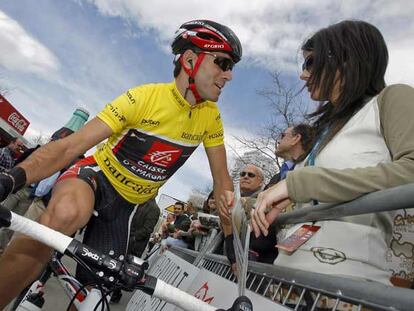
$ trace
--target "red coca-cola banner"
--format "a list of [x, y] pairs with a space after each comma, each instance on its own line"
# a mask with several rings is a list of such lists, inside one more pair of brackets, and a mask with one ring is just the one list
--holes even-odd
[[0, 117], [13, 127], [16, 131], [23, 135], [27, 129], [30, 123], [27, 119], [20, 114], [1, 94], [0, 96]]

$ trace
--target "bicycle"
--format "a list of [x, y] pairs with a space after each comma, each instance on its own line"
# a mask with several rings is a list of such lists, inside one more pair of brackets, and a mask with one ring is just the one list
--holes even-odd
[[70, 300], [68, 310], [72, 304], [79, 310], [89, 308], [90, 304], [94, 305], [94, 301], [102, 296], [93, 289], [89, 290], [84, 286], [73, 276], [62, 262], [63, 255], [55, 251], [53, 254], [51, 259], [44, 271], [41, 273], [40, 277], [24, 290], [20, 294], [14, 301], [10, 311], [40, 311], [45, 303], [44, 295], [45, 291], [44, 290], [46, 282], [53, 276], [58, 280], [58, 282]]
[[[149, 275], [145, 275], [145, 271], [148, 267], [148, 263], [140, 258], [130, 255], [122, 259], [115, 259], [110, 256], [97, 251], [83, 244], [77, 240], [40, 224], [18, 215], [0, 206], [0, 227], [8, 227], [14, 231], [20, 232], [49, 246], [61, 254], [66, 255], [86, 267], [90, 271], [97, 270], [96, 279], [96, 283], [94, 293], [100, 292], [100, 295], [94, 295], [87, 306], [81, 305], [79, 310], [96, 310], [100, 307], [101, 310], [110, 310], [107, 298], [108, 293], [115, 288], [121, 288], [127, 291], [140, 290], [150, 295], [188, 311], [196, 310], [205, 311], [224, 311], [224, 309], [218, 309], [202, 301], [187, 293], [168, 284], [161, 280]], [[250, 311], [254, 309], [251, 302], [246, 296], [240, 296], [235, 301], [233, 305], [228, 311]], [[92, 290], [90, 293], [86, 293], [86, 297], [91, 296]], [[81, 287], [85, 288], [86, 284]]]

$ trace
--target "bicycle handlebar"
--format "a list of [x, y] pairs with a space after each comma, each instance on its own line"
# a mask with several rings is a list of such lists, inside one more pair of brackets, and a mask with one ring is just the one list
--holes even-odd
[[[80, 258], [92, 267], [102, 271], [97, 275], [105, 285], [120, 285], [126, 290], [131, 291], [135, 289], [141, 290], [152, 296], [172, 304], [186, 310], [216, 311], [217, 309], [203, 301], [152, 276], [145, 275], [145, 271], [148, 267], [148, 263], [134, 256], [127, 256], [125, 261], [118, 260], [95, 250], [85, 245], [80, 242], [57, 231], [14, 213], [0, 206], [0, 227], [9, 227], [10, 229], [24, 234], [47, 245], [61, 253], [73, 258]], [[250, 300], [244, 296], [238, 298], [229, 310], [233, 311], [243, 310], [248, 311], [253, 310]]]

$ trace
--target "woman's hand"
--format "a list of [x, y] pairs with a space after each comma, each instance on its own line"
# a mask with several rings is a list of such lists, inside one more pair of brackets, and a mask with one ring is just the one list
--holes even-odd
[[266, 237], [268, 233], [268, 227], [277, 217], [291, 202], [288, 196], [286, 181], [283, 180], [267, 190], [260, 193], [255, 204], [256, 208], [251, 211], [251, 217], [253, 230], [256, 237], [259, 237], [262, 232]]

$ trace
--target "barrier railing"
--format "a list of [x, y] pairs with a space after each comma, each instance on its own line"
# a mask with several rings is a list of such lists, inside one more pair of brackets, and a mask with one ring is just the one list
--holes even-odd
[[[408, 289], [392, 287], [377, 282], [356, 280], [342, 277], [309, 272], [286, 268], [282, 268], [272, 265], [254, 262], [249, 262], [246, 288], [274, 301], [295, 310], [357, 310], [412, 311], [414, 304], [414, 292]], [[235, 282], [236, 278], [231, 269], [226, 257], [213, 254], [205, 254], [200, 266], [226, 279]], [[193, 262], [199, 253], [188, 249], [172, 248], [171, 252], [191, 263]]]
[[314, 206], [298, 209], [291, 212], [280, 215], [277, 219], [274, 224], [293, 224], [321, 220], [327, 220], [350, 216], [396, 210], [403, 209], [414, 208], [414, 183], [392, 188], [371, 193], [349, 202], [337, 205], [322, 204]]
[[[268, 298], [275, 300], [296, 310], [321, 310], [321, 304], [331, 310], [360, 310], [365, 308], [372, 310], [414, 310], [414, 291], [407, 289], [388, 286], [376, 282], [356, 280], [342, 277], [296, 270], [253, 262], [249, 262], [247, 288]], [[412, 208], [414, 207], [414, 183], [367, 194], [357, 199], [340, 205], [331, 205], [325, 204], [299, 209], [280, 215], [273, 225], [292, 224], [321, 220], [337, 219], [342, 217]], [[216, 240], [205, 246], [209, 249], [202, 252], [194, 252], [190, 250], [175, 248], [171, 250], [184, 259], [200, 267], [204, 268], [232, 281], [236, 280], [225, 257], [211, 254], [212, 244], [218, 245]]]

